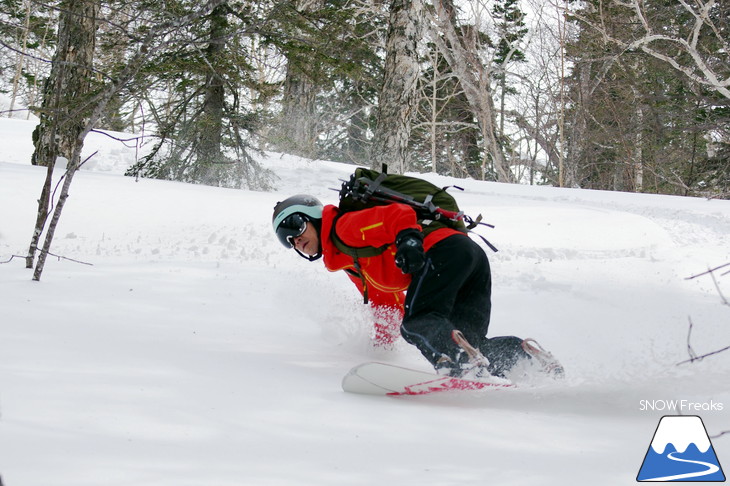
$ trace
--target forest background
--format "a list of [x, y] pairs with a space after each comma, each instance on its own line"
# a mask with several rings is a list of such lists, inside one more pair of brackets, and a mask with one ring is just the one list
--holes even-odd
[[0, 0], [0, 90], [10, 101], [3, 116], [38, 117], [33, 164], [53, 166], [60, 156], [74, 169], [81, 165], [80, 148], [88, 131], [101, 129], [140, 134], [127, 142], [145, 148], [129, 175], [265, 190], [273, 181], [251, 154], [265, 150], [376, 167], [387, 162], [393, 172], [418, 171], [485, 180], [654, 193], [730, 198], [730, 3], [713, 0], [467, 0], [285, 0], [281, 1], [97, 0]]

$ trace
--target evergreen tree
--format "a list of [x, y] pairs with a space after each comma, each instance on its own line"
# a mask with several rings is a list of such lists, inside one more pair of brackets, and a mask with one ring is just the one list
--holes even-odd
[[337, 9], [337, 21], [332, 24], [338, 27], [329, 37], [332, 41], [327, 49], [335, 55], [330, 58], [331, 72], [330, 80], [318, 95], [317, 103], [320, 126], [318, 145], [322, 155], [334, 160], [370, 166], [369, 154], [372, 135], [376, 126], [376, 107], [384, 69], [383, 60], [387, 22], [387, 9], [374, 3], [369, 9], [354, 9], [352, 2], [347, 2], [343, 7]]
[[316, 100], [322, 84], [326, 83], [325, 62], [321, 53], [317, 52], [317, 47], [321, 41], [318, 31], [327, 20], [323, 3], [319, 1], [294, 0], [282, 3], [276, 14], [276, 26], [281, 31], [267, 36], [270, 42], [279, 47], [286, 60], [286, 71], [282, 85], [280, 117], [274, 140], [278, 150], [305, 157], [317, 158], [316, 142], [319, 128], [316, 110]]
[[[129, 169], [128, 175], [161, 178], [229, 187], [265, 188], [269, 185], [268, 175], [249, 154], [253, 149], [247, 134], [255, 131], [255, 116], [249, 116], [240, 102], [241, 88], [254, 90], [258, 87], [251, 77], [252, 66], [247, 62], [245, 37], [237, 33], [252, 31], [256, 21], [249, 6], [224, 1], [180, 33], [190, 40], [175, 50], [165, 51], [150, 59], [145, 74], [154, 76], [158, 84], [166, 86], [168, 97], [163, 110], [156, 113], [159, 140], [152, 152], [139, 163]], [[194, 4], [183, 1], [175, 4], [183, 13], [192, 10]]]
[[286, 2], [277, 8], [271, 18], [272, 28], [264, 38], [267, 43], [277, 48], [287, 62], [281, 90], [281, 109], [268, 141], [274, 149], [309, 157], [325, 156], [333, 160], [366, 163], [370, 132], [374, 124], [373, 106], [377, 101], [377, 91], [383, 66], [378, 54], [382, 49], [382, 35], [386, 9], [373, 5], [362, 5], [344, 0], [331, 0], [314, 2]]

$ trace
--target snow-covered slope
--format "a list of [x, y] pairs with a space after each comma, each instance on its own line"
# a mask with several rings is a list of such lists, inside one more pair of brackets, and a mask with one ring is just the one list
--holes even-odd
[[[0, 476], [5, 486], [198, 485], [609, 485], [632, 484], [662, 414], [700, 414], [711, 436], [730, 428], [730, 352], [684, 366], [690, 318], [694, 324], [690, 343], [699, 354], [730, 345], [730, 308], [722, 305], [711, 277], [685, 278], [730, 260], [730, 201], [507, 185], [424, 176], [442, 186], [457, 183], [466, 190], [456, 196], [467, 214], [480, 214], [497, 228], [480, 230], [500, 251], [490, 254], [494, 281], [492, 335], [511, 334], [535, 338], [561, 358], [569, 376], [564, 384], [501, 391], [395, 399], [350, 395], [340, 391], [340, 379], [352, 365], [375, 359], [428, 369], [417, 351], [401, 342], [393, 352], [374, 351], [369, 344], [369, 314], [348, 280], [281, 248], [271, 232], [270, 221], [273, 204], [292, 193], [305, 192], [334, 203], [340, 178], [346, 178], [353, 167], [272, 154], [262, 162], [279, 176], [277, 193], [249, 192], [122, 177], [136, 150], [94, 133], [97, 155], [75, 178], [52, 251], [93, 266], [49, 258], [41, 283], [33, 282], [20, 257], [0, 265]], [[27, 251], [45, 169], [29, 166], [31, 123], [0, 119], [0, 262]], [[721, 464], [730, 464], [730, 440], [728, 435], [712, 440]], [[662, 411], [664, 400], [684, 400], [700, 408]], [[730, 296], [728, 275], [717, 280]]]

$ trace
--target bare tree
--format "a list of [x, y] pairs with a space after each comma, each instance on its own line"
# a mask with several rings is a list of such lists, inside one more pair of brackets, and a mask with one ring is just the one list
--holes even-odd
[[603, 22], [592, 22], [574, 12], [570, 14], [600, 33], [606, 41], [616, 44], [625, 51], [634, 51], [639, 50], [670, 65], [695, 82], [719, 93], [730, 100], [730, 42], [727, 25], [730, 8], [726, 2], [696, 0], [692, 2], [677, 0], [684, 14], [692, 20], [681, 25], [677, 22], [667, 25], [648, 11], [647, 3], [641, 0], [613, 0], [611, 5], [623, 8], [628, 22], [632, 22], [640, 27], [632, 39], [617, 38], [606, 29]]
[[[413, 129], [422, 131], [427, 134], [428, 148], [431, 172], [437, 173], [440, 166], [439, 161], [445, 155], [450, 154], [453, 149], [453, 136], [462, 130], [467, 129], [477, 130], [477, 124], [458, 120], [449, 119], [448, 109], [450, 104], [455, 104], [463, 93], [460, 84], [454, 78], [454, 74], [448, 69], [441, 70], [442, 65], [440, 52], [435, 48], [429, 53], [428, 60], [430, 71], [427, 77], [421, 77], [421, 86], [419, 110], [414, 119]], [[454, 167], [449, 167], [451, 174], [462, 173]], [[441, 168], [445, 168], [445, 164], [441, 164]]]
[[[730, 270], [726, 269], [730, 267], [730, 262], [725, 264], [715, 267], [706, 271], [687, 278], [689, 280], [701, 277], [710, 276], [721, 300], [722, 305], [730, 307], [730, 302], [723, 293], [718, 282], [717, 275], [724, 276], [730, 274]], [[677, 364], [678, 365], [700, 361], [708, 357], [716, 355], [730, 350], [730, 345], [708, 352], [698, 355], [695, 351], [691, 343], [691, 338], [694, 325], [690, 318], [687, 339], [687, 350], [690, 358]]]
[[511, 99], [510, 110], [507, 114], [515, 126], [514, 132], [511, 136], [519, 140], [519, 152], [526, 155], [523, 160], [529, 173], [527, 179], [532, 184], [536, 182], [536, 177], [554, 184], [571, 186], [575, 184], [575, 171], [565, 156], [564, 118], [565, 114], [564, 85], [563, 80], [565, 75], [564, 42], [566, 35], [562, 13], [552, 5], [539, 0], [530, 0], [527, 4], [531, 12], [529, 29], [526, 41], [525, 54], [529, 61], [520, 67], [513, 75], [519, 77], [519, 90]]
[[489, 157], [492, 162], [500, 182], [511, 182], [515, 180], [498, 139], [496, 113], [490, 83], [492, 79], [492, 70], [489, 62], [485, 62], [479, 57], [480, 41], [476, 28], [461, 28], [457, 27], [456, 8], [452, 0], [433, 0], [434, 11], [432, 20], [437, 29], [432, 36], [440, 51], [459, 80], [479, 125], [483, 141], [485, 155], [482, 165], [482, 178], [486, 178]]
[[[9, 109], [2, 114], [12, 118], [20, 118], [19, 112], [24, 112], [26, 120], [30, 118], [32, 112], [25, 107], [34, 105], [39, 89], [39, 80], [48, 76], [49, 67], [46, 61], [53, 53], [47, 55], [48, 45], [55, 33], [58, 20], [55, 10], [48, 5], [31, 0], [2, 1], [3, 9], [0, 22], [0, 44], [4, 48], [0, 53], [0, 76], [4, 82], [3, 87], [9, 94]], [[6, 73], [13, 74], [7, 78], [1, 75]]]
[[32, 13], [32, 4], [28, 1], [24, 6], [26, 9], [21, 38], [19, 44], [20, 50], [17, 54], [17, 59], [15, 72], [12, 83], [12, 91], [10, 105], [7, 116], [12, 117], [17, 97], [18, 99], [20, 81], [27, 57], [22, 54], [27, 49], [30, 26], [30, 21]]

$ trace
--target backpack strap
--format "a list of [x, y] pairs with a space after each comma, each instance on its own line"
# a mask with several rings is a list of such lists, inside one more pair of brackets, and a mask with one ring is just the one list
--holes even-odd
[[479, 225], [483, 225], [494, 229], [494, 225], [482, 222], [482, 216], [480, 213], [479, 216], [475, 219], [465, 216], [464, 221], [468, 224], [465, 231], [467, 234], [472, 233], [476, 235], [493, 251], [498, 253], [498, 249], [491, 243], [482, 235], [472, 230]]
[[468, 233], [472, 233], [476, 235], [494, 252], [498, 252], [498, 249], [491, 243], [482, 235], [473, 231], [474, 230], [468, 230]]
[[358, 196], [361, 201], [366, 202], [372, 198], [376, 191], [383, 190], [381, 188], [383, 181], [387, 178], [387, 174], [383, 172], [373, 181], [372, 181], [366, 177], [358, 178], [356, 183], [360, 183], [365, 186], [365, 190], [359, 190], [362, 192]]
[[360, 278], [362, 284], [363, 292], [363, 304], [369, 304], [368, 286], [362, 271], [361, 267], [357, 258], [355, 258], [354, 261], [355, 270], [345, 270], [350, 275]]

